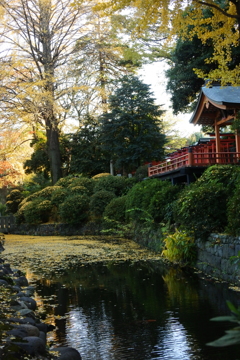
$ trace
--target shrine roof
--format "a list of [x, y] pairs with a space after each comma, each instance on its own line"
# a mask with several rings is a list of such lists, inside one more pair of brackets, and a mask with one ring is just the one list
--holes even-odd
[[234, 117], [234, 109], [240, 109], [240, 86], [221, 86], [218, 84], [214, 84], [209, 86], [203, 86], [201, 90], [196, 108], [190, 120], [190, 123], [204, 125], [213, 125], [216, 119], [218, 120], [225, 119], [229, 121]]

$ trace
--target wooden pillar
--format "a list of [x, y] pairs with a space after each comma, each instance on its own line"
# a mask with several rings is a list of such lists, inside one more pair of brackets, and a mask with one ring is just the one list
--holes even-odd
[[193, 154], [192, 149], [190, 146], [188, 149], [188, 166], [193, 166], [194, 164]]
[[216, 154], [217, 152], [216, 159], [216, 163], [221, 163], [220, 154], [219, 154], [221, 150], [220, 137], [219, 124], [218, 126], [215, 122], [215, 129], [216, 145]]
[[237, 155], [236, 153], [236, 161], [237, 163], [240, 157], [240, 155], [238, 153], [240, 153], [240, 135], [238, 131], [236, 129], [235, 134], [235, 139], [236, 151]]

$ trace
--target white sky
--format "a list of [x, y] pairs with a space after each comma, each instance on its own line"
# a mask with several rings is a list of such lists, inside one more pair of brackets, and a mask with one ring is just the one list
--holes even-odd
[[[151, 85], [151, 89], [153, 92], [156, 99], [157, 104], [162, 105], [161, 108], [164, 110], [168, 110], [172, 113], [171, 109], [170, 94], [166, 90], [167, 80], [165, 76], [165, 72], [167, 68], [166, 62], [162, 61], [156, 63], [145, 65], [141, 71], [139, 71], [139, 74], [144, 83]], [[184, 114], [180, 114], [177, 116], [171, 115], [178, 119], [176, 128], [180, 131], [180, 135], [185, 137], [195, 132], [199, 132], [199, 126], [195, 126], [189, 123], [190, 117], [191, 119], [191, 114], [188, 113]]]

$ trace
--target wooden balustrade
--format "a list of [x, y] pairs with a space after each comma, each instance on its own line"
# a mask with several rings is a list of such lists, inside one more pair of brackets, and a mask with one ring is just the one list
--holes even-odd
[[192, 151], [178, 157], [170, 159], [170, 158], [164, 161], [157, 165], [152, 166], [148, 168], [148, 177], [161, 174], [174, 170], [184, 167], [201, 166], [210, 166], [216, 164], [240, 164], [240, 153], [234, 152], [218, 152], [220, 153], [212, 152], [196, 152]]

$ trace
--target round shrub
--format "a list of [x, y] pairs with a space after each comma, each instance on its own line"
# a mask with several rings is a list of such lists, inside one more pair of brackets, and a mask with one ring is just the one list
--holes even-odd
[[92, 179], [97, 180], [102, 177], [105, 177], [111, 175], [110, 173], [100, 173], [98, 174], [93, 176]]
[[70, 224], [79, 224], [86, 220], [88, 216], [89, 205], [90, 199], [87, 195], [73, 195], [75, 196], [70, 196], [66, 198], [64, 202], [59, 206], [59, 215], [62, 221], [62, 222]]
[[106, 207], [104, 211], [103, 217], [106, 217], [112, 220], [113, 220], [124, 223], [125, 222], [125, 218], [126, 200], [126, 196], [121, 196], [123, 197], [113, 198], [110, 202]]
[[79, 187], [80, 186], [85, 188], [85, 194], [86, 192], [89, 196], [92, 195], [94, 186], [95, 184], [94, 180], [93, 180], [89, 178], [84, 177], [80, 177], [72, 180], [69, 185], [69, 188]]
[[19, 205], [23, 199], [23, 196], [20, 190], [16, 189], [14, 189], [7, 195], [6, 200], [6, 212], [9, 213], [15, 214], [17, 212]]
[[76, 178], [77, 177], [73, 175], [69, 175], [63, 178], [60, 178], [55, 184], [55, 186], [68, 187], [71, 183], [72, 179]]
[[32, 199], [43, 198], [46, 200], [51, 200], [52, 193], [59, 188], [61, 187], [58, 186], [49, 186], [33, 194], [34, 196], [33, 195]]
[[83, 186], [89, 191], [89, 195], [92, 194], [94, 185], [94, 180], [86, 177], [80, 176], [69, 175], [69, 176], [59, 179], [55, 185], [67, 188], [68, 187]]
[[195, 235], [206, 239], [211, 232], [219, 232], [223, 231], [226, 225], [226, 207], [228, 192], [224, 185], [217, 183], [210, 184], [204, 183], [200, 186], [194, 183], [184, 189], [181, 193], [177, 201], [175, 201], [174, 216], [176, 223], [180, 224], [185, 229], [189, 231], [193, 231]]
[[[132, 187], [127, 194], [126, 207], [127, 215], [129, 219], [130, 215], [134, 220], [138, 220], [139, 216], [139, 209], [140, 209], [147, 213], [151, 213], [151, 216], [157, 221], [163, 218], [164, 212], [164, 206], [174, 199], [179, 190], [178, 186], [174, 186], [169, 182], [156, 179], [149, 179], [138, 183]], [[133, 210], [136, 209], [136, 211]]]
[[101, 190], [92, 195], [90, 203], [90, 210], [93, 215], [98, 217], [103, 215], [105, 208], [110, 202], [114, 197], [115, 199], [115, 194], [112, 192], [105, 190]]
[[51, 201], [52, 205], [57, 206], [57, 207], [62, 203], [63, 203], [66, 197], [69, 196], [69, 191], [65, 188], [58, 186], [54, 187], [56, 188], [54, 192], [52, 193], [51, 197]]
[[124, 177], [116, 176], [108, 175], [110, 176], [105, 176], [98, 179], [95, 183], [94, 189], [94, 193], [104, 190], [106, 190], [110, 192], [112, 192], [117, 196], [123, 196], [121, 195], [125, 194], [125, 190], [127, 185], [126, 183], [126, 179]]
[[24, 208], [21, 208], [21, 211], [23, 211], [24, 219], [26, 223], [31, 224], [37, 224], [44, 223], [48, 221], [50, 217], [52, 208], [52, 205], [50, 200], [41, 199], [37, 199], [32, 201], [25, 204]]

